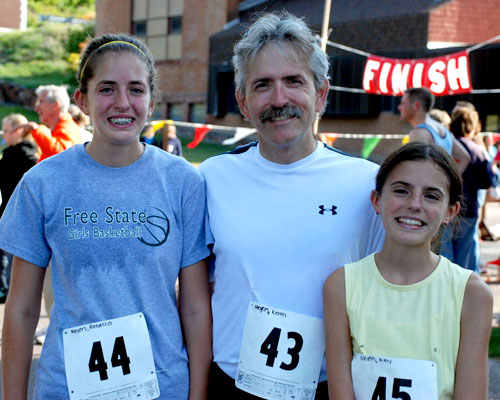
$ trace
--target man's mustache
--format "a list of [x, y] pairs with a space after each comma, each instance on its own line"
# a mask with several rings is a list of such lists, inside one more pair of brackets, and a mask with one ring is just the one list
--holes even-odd
[[302, 110], [296, 106], [288, 105], [289, 106], [277, 107], [271, 107], [266, 109], [261, 113], [260, 118], [261, 122], [282, 118], [295, 118], [293, 117], [302, 118]]

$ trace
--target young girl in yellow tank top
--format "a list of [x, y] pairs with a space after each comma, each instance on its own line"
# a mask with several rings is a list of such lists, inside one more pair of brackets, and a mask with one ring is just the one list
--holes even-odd
[[488, 391], [488, 345], [491, 327], [493, 301], [491, 292], [479, 277], [431, 251], [431, 242], [441, 226], [449, 224], [459, 212], [462, 183], [454, 161], [436, 145], [414, 142], [400, 148], [387, 157], [381, 166], [371, 198], [373, 207], [382, 218], [386, 233], [383, 250], [337, 270], [326, 281], [324, 289], [324, 313], [329, 394], [330, 399], [383, 400], [486, 399]]

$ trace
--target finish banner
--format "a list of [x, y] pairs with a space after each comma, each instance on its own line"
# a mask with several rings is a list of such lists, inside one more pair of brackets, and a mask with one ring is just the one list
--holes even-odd
[[437, 96], [471, 93], [472, 89], [470, 74], [468, 51], [459, 52], [434, 58], [422, 59], [394, 59], [370, 55], [366, 62], [363, 77], [363, 90], [368, 93], [385, 95], [401, 96], [406, 89], [413, 87], [427, 87]]

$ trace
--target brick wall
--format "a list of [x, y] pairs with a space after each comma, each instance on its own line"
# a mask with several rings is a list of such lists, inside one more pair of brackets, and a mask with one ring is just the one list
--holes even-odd
[[22, 0], [2, 0], [2, 9], [0, 15], [0, 28], [17, 29], [21, 29], [21, 6]]
[[130, 33], [131, 23], [131, 11], [132, 9], [131, 0], [96, 0], [96, 36], [105, 33]]
[[429, 24], [429, 41], [434, 42], [449, 42], [464, 43], [468, 44], [473, 43], [479, 43], [500, 34], [500, 26], [498, 22], [500, 19], [500, 4], [499, 0], [453, 0], [440, 7], [436, 8], [430, 13]]
[[223, 29], [222, 28], [227, 21], [227, 0], [212, 0], [201, 3], [197, 0], [184, 0], [184, 8], [182, 38], [182, 59], [177, 62], [163, 62], [159, 64], [160, 76], [160, 88], [166, 92], [200, 94], [203, 102], [205, 101], [208, 82], [209, 36]]
[[361, 21], [357, 21], [334, 25], [330, 40], [369, 52], [381, 52], [391, 50], [405, 50], [425, 48], [427, 43], [427, 14], [418, 14], [406, 17], [396, 17], [384, 19], [377, 19]]

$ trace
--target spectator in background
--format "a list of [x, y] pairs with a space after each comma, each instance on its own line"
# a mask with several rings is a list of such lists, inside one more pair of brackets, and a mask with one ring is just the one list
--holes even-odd
[[162, 141], [158, 140], [155, 134], [155, 128], [151, 123], [147, 123], [140, 137], [140, 141], [158, 147], [162, 148]]
[[[457, 114], [458, 110], [468, 110], [474, 126], [474, 132], [472, 139], [484, 152], [489, 162], [492, 161], [489, 152], [488, 145], [486, 144], [484, 136], [482, 132], [482, 124], [478, 113], [475, 106], [471, 102], [465, 101], [457, 101], [453, 109], [453, 114]], [[481, 239], [492, 239], [492, 235], [484, 222], [486, 207], [486, 202], [488, 190], [484, 189], [479, 189], [477, 192], [478, 218], [478, 234]]]
[[443, 110], [437, 109], [433, 109], [429, 111], [429, 116], [441, 124], [447, 129], [449, 130], [450, 129], [451, 119], [450, 115], [445, 111]]
[[175, 155], [183, 157], [182, 145], [176, 134], [176, 129], [175, 125], [171, 124], [166, 124], [163, 129], [163, 149], [168, 152]]
[[[17, 127], [27, 122], [27, 118], [20, 114], [11, 114], [2, 119], [2, 127], [4, 139], [7, 146], [3, 151], [2, 157], [0, 160], [0, 189], [2, 201], [0, 208], [0, 216], [2, 215], [7, 204], [16, 186], [26, 171], [36, 164], [38, 158], [36, 145], [30, 136], [24, 136], [22, 130]], [[7, 296], [10, 278], [10, 272], [12, 261], [12, 255], [0, 249], [0, 303], [4, 303]]]
[[495, 147], [495, 142], [494, 137], [492, 132], [482, 132], [483, 140], [484, 145], [490, 158], [490, 160], [493, 160], [496, 156], [498, 151], [496, 145]]
[[88, 116], [84, 113], [81, 110], [76, 104], [70, 104], [69, 108], [69, 112], [74, 120], [78, 125], [80, 129], [80, 137], [81, 143], [91, 142], [93, 136], [91, 132], [87, 129], [90, 124], [90, 120]]
[[46, 86], [39, 86], [36, 90], [37, 99], [35, 105], [35, 111], [38, 113], [41, 123], [29, 122], [20, 126], [23, 130], [25, 135], [31, 133], [36, 143], [40, 148], [42, 153], [39, 161], [61, 152], [74, 145], [81, 142], [80, 137], [80, 131], [79, 127], [68, 111], [70, 104], [70, 99], [65, 86], [48, 85]]
[[456, 163], [460, 173], [464, 172], [470, 160], [470, 156], [462, 145], [453, 136], [445, 126], [430, 117], [429, 113], [434, 104], [434, 95], [426, 88], [409, 88], [405, 93], [398, 108], [400, 112], [400, 119], [409, 123], [413, 128], [409, 134], [409, 141], [420, 141], [430, 143], [434, 143], [445, 149], [448, 154], [452, 156]]
[[478, 189], [486, 189], [497, 184], [498, 178], [484, 150], [473, 140], [475, 133], [475, 112], [467, 108], [456, 108], [452, 116], [451, 130], [454, 135], [467, 150], [471, 157], [471, 161], [462, 175], [464, 188], [464, 211], [462, 215], [462, 219], [455, 230], [449, 226], [444, 230], [441, 246], [441, 254], [462, 267], [472, 270], [479, 274], [480, 261], [479, 246], [479, 232], [478, 228], [479, 220]]
[[453, 109], [452, 110], [452, 116], [458, 108], [465, 108], [474, 111], [476, 111], [476, 108], [471, 102], [467, 101], [466, 101], [461, 100], [457, 101]]
[[[496, 240], [496, 236], [487, 225], [486, 220], [486, 216], [487, 202], [495, 202], [500, 201], [500, 189], [497, 182], [497, 185], [486, 190], [484, 190], [484, 199], [481, 207], [481, 199], [479, 199], [480, 206], [479, 225], [479, 230], [480, 238], [484, 240]], [[494, 169], [498, 170], [498, 164], [494, 161], [497, 154], [497, 149], [495, 145], [493, 134], [492, 132], [482, 132], [481, 134], [488, 158], [489, 161], [492, 162]], [[480, 270], [486, 272], [486, 267]], [[483, 190], [482, 188], [479, 192], [480, 194]]]

